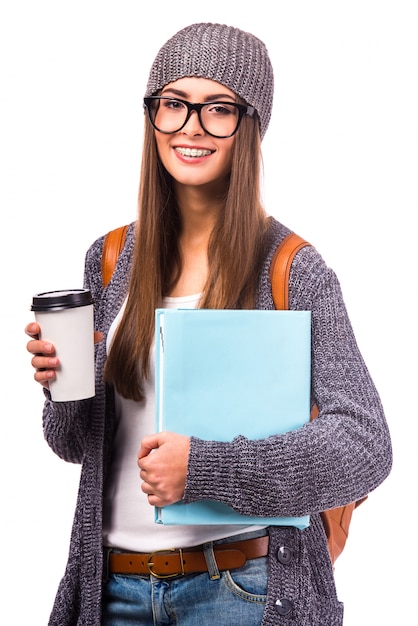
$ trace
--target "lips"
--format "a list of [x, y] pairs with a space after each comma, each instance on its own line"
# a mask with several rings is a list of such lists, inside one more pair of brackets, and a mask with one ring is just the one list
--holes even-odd
[[175, 150], [177, 153], [184, 157], [199, 158], [201, 158], [210, 155], [214, 151], [204, 149], [190, 148], [176, 147]]

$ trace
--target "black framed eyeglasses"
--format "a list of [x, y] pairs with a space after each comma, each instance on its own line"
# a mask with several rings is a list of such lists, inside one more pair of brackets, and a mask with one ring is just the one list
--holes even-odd
[[226, 101], [219, 101], [203, 103], [192, 103], [185, 100], [164, 96], [153, 96], [144, 98], [144, 107], [148, 114], [149, 119], [153, 127], [158, 131], [165, 134], [172, 134], [181, 130], [187, 123], [193, 111], [196, 111], [202, 129], [211, 136], [219, 138], [227, 138], [233, 136], [237, 131], [244, 115], [254, 116], [256, 112], [254, 107]]

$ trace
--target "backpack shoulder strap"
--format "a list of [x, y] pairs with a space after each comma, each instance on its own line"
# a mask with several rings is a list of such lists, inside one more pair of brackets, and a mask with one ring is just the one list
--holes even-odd
[[288, 293], [288, 284], [291, 266], [296, 253], [302, 248], [311, 244], [295, 233], [289, 233], [278, 246], [273, 256], [270, 268], [270, 277], [272, 288], [273, 301], [276, 309], [283, 310], [287, 310], [289, 306]]
[[117, 262], [120, 253], [123, 248], [126, 239], [126, 235], [128, 228], [128, 224], [117, 228], [107, 233], [104, 240], [101, 263], [102, 275], [102, 284], [105, 289], [111, 278]]

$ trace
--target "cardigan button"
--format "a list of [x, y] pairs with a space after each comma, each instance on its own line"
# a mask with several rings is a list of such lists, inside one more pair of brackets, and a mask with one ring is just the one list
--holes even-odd
[[276, 600], [275, 607], [276, 610], [279, 615], [284, 617], [289, 616], [293, 609], [293, 605], [291, 601], [285, 598], [281, 598]]
[[286, 565], [287, 565], [292, 561], [293, 557], [293, 550], [287, 546], [280, 546], [280, 547], [277, 551], [277, 559], [281, 564]]

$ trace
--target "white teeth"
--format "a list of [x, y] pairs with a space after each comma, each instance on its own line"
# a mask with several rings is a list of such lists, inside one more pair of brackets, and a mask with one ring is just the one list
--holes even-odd
[[202, 157], [211, 154], [210, 150], [195, 149], [187, 148], [182, 148], [178, 147], [174, 149], [183, 156], [190, 157]]

